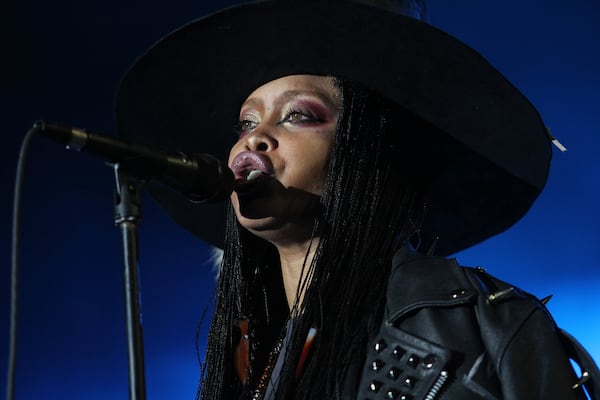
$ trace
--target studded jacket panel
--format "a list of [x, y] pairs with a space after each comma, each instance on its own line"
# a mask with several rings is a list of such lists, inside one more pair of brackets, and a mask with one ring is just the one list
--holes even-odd
[[573, 400], [586, 398], [582, 392], [570, 388], [578, 380], [555, 331], [557, 327], [543, 305], [534, 297], [488, 275], [483, 271], [459, 266], [456, 261], [440, 258], [416, 256], [403, 249], [395, 256], [388, 288], [387, 307], [380, 331], [371, 341], [359, 386], [359, 399], [447, 400], [496, 399], [514, 400], [550, 399]]

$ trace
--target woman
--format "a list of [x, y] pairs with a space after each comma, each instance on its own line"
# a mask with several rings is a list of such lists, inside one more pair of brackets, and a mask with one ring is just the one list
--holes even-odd
[[[206, 399], [261, 398], [423, 398], [462, 399], [583, 398], [563, 344], [541, 302], [481, 271], [461, 268], [454, 261], [418, 255], [413, 248], [423, 253], [451, 254], [508, 228], [525, 213], [545, 183], [550, 141], [536, 111], [518, 91], [474, 51], [431, 27], [397, 12], [421, 18], [424, 10], [412, 2], [400, 3], [394, 12], [349, 2], [335, 3], [269, 1], [236, 7], [192, 23], [156, 44], [128, 73], [121, 87], [117, 105], [119, 132], [129, 137], [149, 139], [168, 147], [207, 150], [221, 157], [230, 146], [229, 164], [238, 180], [227, 222], [223, 259], [199, 396]], [[152, 191], [176, 220], [217, 245], [221, 239], [210, 239], [200, 221], [215, 210], [190, 206], [159, 186]], [[226, 132], [235, 119], [237, 138], [231, 147], [222, 136], [199, 131]], [[168, 138], [160, 134], [167, 129], [176, 133]]]
[[[222, 299], [221, 304], [242, 298], [240, 309], [228, 310], [226, 305], [218, 314], [234, 311], [233, 319], [247, 316], [252, 321], [250, 335], [258, 361], [247, 379], [264, 379], [262, 364], [266, 364], [267, 371], [276, 367], [267, 355], [284, 335], [280, 333], [290, 307], [295, 332], [289, 332], [290, 349], [301, 350], [311, 327], [320, 333], [310, 365], [338, 365], [343, 371], [364, 357], [367, 321], [372, 325], [381, 313], [391, 258], [397, 247], [415, 232], [424, 206], [418, 161], [405, 149], [390, 153], [391, 137], [399, 129], [421, 129], [411, 116], [392, 112], [391, 105], [351, 84], [320, 76], [296, 75], [274, 80], [260, 87], [248, 97], [240, 112], [240, 139], [231, 149], [230, 164], [239, 183], [232, 199], [235, 216], [240, 225], [259, 238], [274, 245], [246, 243], [232, 217], [231, 247], [227, 248], [224, 271], [238, 274], [250, 266], [248, 287], [220, 290], [232, 299]], [[229, 339], [214, 327], [213, 340], [226, 339], [217, 345], [222, 348]], [[232, 275], [223, 279], [229, 283], [238, 280]], [[323, 374], [322, 367], [311, 368], [314, 373]], [[287, 302], [281, 295], [281, 279]], [[393, 162], [395, 156], [401, 156], [400, 162]], [[235, 263], [241, 266], [241, 271], [236, 270]], [[340, 114], [341, 99], [345, 100]], [[315, 393], [325, 393], [322, 387]], [[246, 291], [251, 298], [246, 301]], [[335, 319], [324, 316], [335, 315]]]

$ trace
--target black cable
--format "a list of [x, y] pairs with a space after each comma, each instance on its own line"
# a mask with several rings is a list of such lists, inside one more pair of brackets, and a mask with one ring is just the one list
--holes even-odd
[[24, 170], [30, 142], [32, 137], [38, 132], [38, 128], [32, 127], [26, 134], [22, 143], [17, 164], [14, 192], [12, 230], [12, 248], [11, 271], [10, 333], [6, 400], [15, 400], [16, 367], [17, 351], [18, 323], [18, 298], [19, 252], [19, 240], [22, 186], [24, 178]]

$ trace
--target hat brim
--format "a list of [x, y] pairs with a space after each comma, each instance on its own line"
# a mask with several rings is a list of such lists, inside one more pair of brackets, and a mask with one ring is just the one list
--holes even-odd
[[[360, 82], [412, 112], [447, 134], [453, 145], [443, 153], [442, 167], [434, 183], [421, 236], [426, 243], [438, 237], [437, 254], [447, 255], [469, 247], [508, 228], [525, 214], [545, 184], [551, 156], [550, 142], [538, 113], [528, 100], [477, 52], [445, 33], [421, 21], [352, 2], [290, 2], [273, 0], [237, 6], [197, 20], [166, 36], [147, 51], [127, 72], [117, 93], [116, 118], [119, 136], [177, 151], [208, 153], [225, 160], [234, 140], [233, 129], [239, 106], [254, 89], [276, 78], [297, 74], [335, 76]], [[182, 195], [152, 183], [148, 189], [175, 221], [208, 243], [219, 247], [223, 245], [225, 204], [192, 204]]]

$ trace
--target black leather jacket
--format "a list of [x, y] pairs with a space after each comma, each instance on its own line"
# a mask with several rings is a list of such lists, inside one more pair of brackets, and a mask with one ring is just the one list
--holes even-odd
[[403, 248], [395, 256], [387, 294], [387, 307], [379, 332], [370, 344], [359, 385], [359, 399], [419, 399], [438, 400], [503, 399], [509, 400], [536, 399], [586, 399], [582, 390], [571, 389], [577, 379], [557, 331], [557, 327], [543, 304], [534, 297], [487, 274], [483, 270], [461, 267], [456, 261], [442, 258], [418, 256]]

